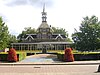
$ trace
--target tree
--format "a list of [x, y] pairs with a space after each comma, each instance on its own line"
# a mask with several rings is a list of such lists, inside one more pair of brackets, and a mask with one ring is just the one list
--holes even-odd
[[31, 27], [28, 27], [24, 28], [24, 29], [21, 34], [18, 35], [17, 38], [19, 41], [22, 41], [23, 37], [27, 34], [35, 34], [36, 33], [36, 29], [33, 28], [33, 30]]
[[90, 19], [87, 15], [85, 18], [84, 17], [80, 27], [80, 31], [78, 32], [77, 30], [73, 35], [72, 33], [72, 37], [75, 43], [76, 48], [80, 50], [87, 50], [85, 51], [90, 50], [96, 50], [100, 48], [99, 46], [100, 44], [100, 22], [99, 22], [97, 17], [95, 16], [91, 16], [91, 17]]
[[18, 41], [15, 35], [13, 35], [9, 34], [9, 41], [8, 46], [10, 49], [11, 43], [17, 43]]
[[68, 34], [66, 30], [62, 28], [60, 28], [56, 27], [58, 28], [52, 27], [53, 31], [53, 33], [58, 34], [62, 34], [68, 37]]
[[17, 41], [17, 39], [15, 35], [13, 35], [9, 34], [9, 42], [12, 43], [16, 43]]
[[8, 46], [9, 38], [9, 33], [7, 25], [6, 26], [2, 19], [2, 17], [0, 17], [0, 50], [6, 48]]

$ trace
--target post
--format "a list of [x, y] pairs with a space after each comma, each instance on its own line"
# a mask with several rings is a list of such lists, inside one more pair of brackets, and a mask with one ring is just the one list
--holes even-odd
[[100, 72], [100, 65], [99, 63], [98, 71], [96, 72]]

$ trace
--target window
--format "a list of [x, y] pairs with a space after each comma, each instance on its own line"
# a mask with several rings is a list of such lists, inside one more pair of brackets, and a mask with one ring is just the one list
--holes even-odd
[[46, 32], [46, 29], [41, 30], [44, 32]]

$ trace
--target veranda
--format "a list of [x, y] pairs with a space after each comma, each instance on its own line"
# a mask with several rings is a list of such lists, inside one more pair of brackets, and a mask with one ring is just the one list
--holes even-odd
[[54, 50], [64, 50], [64, 49], [69, 47], [73, 44], [70, 42], [40, 42], [38, 43], [11, 43], [13, 49], [14, 47], [16, 50], [25, 51], [25, 50], [28, 51], [26, 50], [33, 51], [38, 50], [43, 51], [43, 49], [45, 54], [47, 51]]

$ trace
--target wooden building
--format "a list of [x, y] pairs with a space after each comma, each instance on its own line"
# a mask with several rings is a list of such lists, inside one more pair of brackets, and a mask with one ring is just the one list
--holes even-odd
[[69, 42], [65, 42], [66, 38], [66, 36], [62, 34], [55, 34], [54, 35], [53, 30], [49, 24], [48, 26], [47, 19], [47, 13], [45, 11], [45, 6], [43, 7], [42, 18], [42, 22], [37, 30], [37, 33], [35, 34], [27, 34], [24, 36], [23, 37], [23, 41], [19, 43], [12, 43], [12, 47], [16, 49], [17, 50], [39, 50], [39, 49], [43, 51], [43, 53], [46, 53], [46, 50], [50, 49], [53, 50], [57, 50], [62, 49], [62, 50], [71, 45], [73, 43]]

